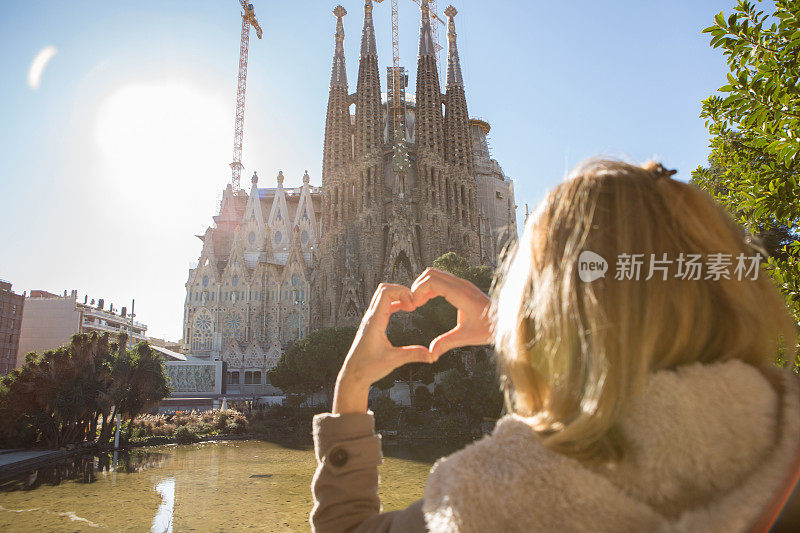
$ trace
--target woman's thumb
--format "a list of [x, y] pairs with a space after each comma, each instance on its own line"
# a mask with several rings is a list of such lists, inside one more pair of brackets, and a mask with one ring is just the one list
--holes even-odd
[[439, 336], [432, 341], [429, 348], [434, 360], [438, 360], [439, 357], [451, 349], [467, 345], [464, 333], [460, 328], [457, 327]]

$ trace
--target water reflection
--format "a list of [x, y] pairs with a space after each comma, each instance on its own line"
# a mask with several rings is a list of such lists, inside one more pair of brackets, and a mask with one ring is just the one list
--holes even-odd
[[173, 519], [175, 499], [175, 479], [171, 477], [162, 481], [156, 485], [155, 490], [162, 496], [162, 501], [158, 509], [151, 528], [151, 533], [172, 533], [173, 529]]
[[33, 490], [44, 484], [54, 486], [67, 481], [78, 483], [94, 483], [99, 477], [115, 471], [134, 473], [162, 466], [169, 456], [168, 454], [141, 450], [121, 451], [117, 460], [117, 452], [87, 454], [70, 457], [18, 475], [0, 483], [0, 491], [5, 492], [21, 490]]
[[[53, 530], [66, 531], [180, 531], [308, 531], [308, 514], [312, 507], [310, 484], [316, 464], [313, 450], [258, 441], [221, 442], [181, 446], [169, 446], [120, 452], [116, 472], [113, 466], [113, 453], [75, 457], [50, 467], [33, 470], [2, 485], [0, 493], [0, 532]], [[403, 508], [420, 498], [431, 462], [419, 460], [419, 454], [427, 455], [427, 446], [404, 450], [399, 447], [387, 447], [387, 456], [380, 468], [382, 501], [385, 511]]]

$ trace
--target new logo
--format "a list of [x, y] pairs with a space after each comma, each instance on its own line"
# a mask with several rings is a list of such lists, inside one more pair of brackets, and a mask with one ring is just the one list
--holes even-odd
[[586, 250], [580, 253], [578, 261], [578, 274], [581, 281], [588, 283], [605, 276], [608, 269], [608, 263], [603, 257], [591, 251]]

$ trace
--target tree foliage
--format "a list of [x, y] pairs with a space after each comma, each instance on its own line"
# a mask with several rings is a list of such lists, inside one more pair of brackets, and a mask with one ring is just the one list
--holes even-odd
[[767, 268], [781, 290], [796, 319], [800, 324], [800, 179], [797, 174], [800, 170], [800, 86], [800, 3], [792, 0], [775, 0], [773, 14], [767, 14], [752, 2], [741, 0], [727, 19], [722, 12], [715, 16], [715, 24], [703, 31], [711, 35], [711, 47], [722, 49], [729, 68], [727, 83], [718, 90], [723, 95], [712, 95], [703, 102], [701, 117], [705, 119], [711, 136], [711, 152], [709, 168], [697, 168], [692, 181], [707, 190], [735, 215], [750, 232], [761, 236], [770, 252]]
[[[108, 334], [75, 334], [69, 345], [39, 354], [33, 353], [27, 354], [25, 364], [3, 378], [0, 387], [0, 439], [3, 445], [24, 446], [40, 443], [48, 447], [56, 448], [85, 441], [107, 443], [111, 433], [111, 424], [115, 408], [130, 419], [159, 402], [170, 393], [162, 362], [146, 343], [140, 343], [131, 352], [125, 349], [126, 336], [122, 336], [120, 344], [109, 343]], [[102, 425], [99, 438], [96, 431], [99, 421]]]
[[470, 424], [478, 422], [484, 418], [495, 418], [499, 417], [503, 404], [503, 397], [499, 387], [496, 367], [489, 358], [484, 357], [468, 372], [463, 368], [453, 368], [444, 372], [435, 390], [433, 402], [437, 407], [447, 412], [455, 414], [461, 414]]
[[330, 403], [336, 378], [346, 355], [355, 336], [356, 328], [352, 327], [330, 328], [318, 330], [291, 345], [283, 354], [275, 367], [267, 371], [270, 382], [289, 394], [313, 394], [319, 392], [324, 392]]

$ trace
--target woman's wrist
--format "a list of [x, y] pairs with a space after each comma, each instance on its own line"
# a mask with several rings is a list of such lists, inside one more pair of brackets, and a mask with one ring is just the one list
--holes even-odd
[[368, 406], [368, 397], [371, 384], [362, 381], [350, 375], [343, 369], [340, 373], [337, 379], [334, 391], [332, 411], [333, 414], [362, 413], [366, 413]]

